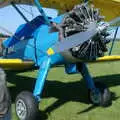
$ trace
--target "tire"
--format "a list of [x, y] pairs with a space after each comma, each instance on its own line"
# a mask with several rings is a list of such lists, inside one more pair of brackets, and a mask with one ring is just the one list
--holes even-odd
[[21, 92], [17, 97], [15, 103], [16, 113], [19, 119], [22, 120], [35, 120], [36, 117], [38, 112], [38, 104], [34, 97], [32, 93], [25, 91], [23, 92]]
[[111, 104], [111, 94], [109, 90], [106, 86], [105, 84], [98, 82], [96, 82], [95, 85], [97, 90], [96, 91], [96, 92], [92, 90], [89, 90], [89, 95], [88, 93], [89, 97], [90, 102], [91, 102], [95, 105], [97, 105], [105, 107]]
[[6, 119], [6, 117], [10, 117], [9, 118], [11, 117], [10, 114], [8, 114], [11, 110], [11, 98], [8, 88], [7, 89], [6, 75], [3, 69], [1, 67], [0, 69], [0, 119]]

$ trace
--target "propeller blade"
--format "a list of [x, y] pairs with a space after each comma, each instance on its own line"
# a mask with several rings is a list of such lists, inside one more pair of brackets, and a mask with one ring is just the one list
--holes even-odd
[[112, 25], [110, 26], [118, 24], [120, 25], [120, 17], [118, 17], [109, 22], [109, 25]]
[[66, 38], [65, 38], [62, 40], [56, 43], [52, 48], [54, 52], [54, 53], [58, 53], [62, 52], [66, 50], [70, 50], [69, 49], [79, 45], [80, 44], [81, 44], [93, 37], [97, 32], [96, 28], [96, 24], [94, 23], [92, 23], [88, 25], [87, 28], [88, 28], [85, 32], [81, 32], [70, 36]]

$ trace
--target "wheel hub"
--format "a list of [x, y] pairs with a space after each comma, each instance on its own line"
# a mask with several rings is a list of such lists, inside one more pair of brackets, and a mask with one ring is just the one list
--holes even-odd
[[23, 100], [19, 99], [16, 104], [16, 110], [18, 117], [22, 120], [24, 120], [26, 118], [27, 110], [26, 106]]
[[100, 101], [101, 98], [101, 95], [99, 91], [97, 90], [95, 91], [91, 91], [90, 95], [91, 101], [95, 104], [100, 104], [101, 99]]

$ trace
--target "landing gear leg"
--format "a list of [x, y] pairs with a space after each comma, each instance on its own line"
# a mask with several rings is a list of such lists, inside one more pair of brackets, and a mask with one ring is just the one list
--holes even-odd
[[45, 80], [47, 76], [50, 66], [50, 59], [49, 57], [45, 57], [45, 58], [42, 63], [39, 70], [38, 75], [36, 82], [35, 87], [33, 94], [29, 92], [25, 91], [20, 93], [17, 97], [16, 102], [16, 111], [17, 115], [20, 120], [35, 120], [36, 116], [37, 116], [38, 108], [38, 103], [39, 103], [41, 98], [40, 97], [44, 86]]
[[87, 84], [88, 90], [88, 95], [91, 102], [95, 105], [108, 106], [111, 102], [111, 95], [109, 90], [103, 83], [97, 82], [95, 84], [91, 76], [85, 63], [79, 63], [78, 66], [79, 73], [80, 71]]
[[35, 86], [34, 92], [33, 93], [37, 100], [40, 101], [40, 96], [42, 92], [44, 86], [45, 80], [47, 76], [50, 66], [50, 63], [51, 61], [49, 57], [46, 57], [43, 61], [43, 62], [40, 67], [37, 79]]

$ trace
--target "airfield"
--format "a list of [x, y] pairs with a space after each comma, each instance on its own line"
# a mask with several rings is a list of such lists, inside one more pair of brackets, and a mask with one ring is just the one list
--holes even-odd
[[[104, 83], [110, 88], [111, 94], [112, 103], [105, 107], [94, 106], [89, 102], [88, 97], [88, 91], [85, 82], [80, 74], [73, 75], [69, 75], [65, 74], [64, 66], [57, 66], [54, 68], [50, 69], [42, 95], [42, 99], [39, 105], [39, 114], [35, 120], [102, 120], [100, 119], [107, 120], [120, 120], [119, 110], [120, 106], [119, 101], [120, 94], [119, 89], [120, 82], [119, 81], [120, 75], [119, 68], [120, 62], [108, 62], [104, 63], [94, 63], [88, 64], [90, 73], [91, 73], [95, 81], [99, 81]], [[30, 104], [25, 107], [26, 101], [21, 103], [17, 105], [18, 110], [15, 110], [15, 99], [20, 92], [25, 90], [33, 92], [34, 91], [34, 95], [38, 101], [39, 97], [40, 92], [41, 94], [42, 82], [40, 87], [40, 80], [45, 80], [44, 77], [50, 65], [50, 59], [41, 59], [37, 59], [39, 54], [35, 49], [35, 59], [35, 63], [37, 63], [39, 67], [47, 69], [40, 72], [38, 77], [38, 70], [30, 70], [26, 72], [24, 71], [18, 72], [6, 71], [8, 84], [7, 83], [12, 99], [12, 120], [18, 120], [15, 112], [20, 113], [19, 116], [26, 112], [30, 111], [28, 118], [26, 115], [25, 117], [33, 120], [31, 115], [35, 115], [32, 109], [30, 109]], [[88, 23], [92, 20], [96, 23], [90, 26], [88, 25], [88, 28], [95, 28], [92, 34], [89, 30], [92, 31], [92, 29], [88, 29], [85, 33], [89, 33], [89, 34], [85, 34], [88, 38], [81, 34], [81, 38], [84, 43], [84, 38], [86, 38], [85, 41], [89, 39], [90, 42], [94, 43], [93, 46], [95, 48], [95, 43], [90, 40], [91, 37], [99, 40], [98, 43], [102, 42], [106, 43], [105, 39], [107, 34], [105, 35], [104, 31], [105, 29], [98, 30], [97, 25], [99, 29], [100, 25], [95, 24], [100, 20], [99, 12], [92, 10], [88, 11], [86, 7], [85, 10], [81, 7], [84, 12], [79, 14], [83, 20], [80, 19], [79, 23], [84, 23], [84, 19], [85, 20], [89, 19]], [[11, 40], [14, 42], [14, 37], [17, 41], [28, 38], [25, 35], [18, 37], [19, 35], [12, 35], [16, 30], [11, 33], [12, 27], [9, 29], [7, 24], [6, 24], [8, 31], [4, 29], [5, 25], [4, 26], [0, 26], [3, 31], [8, 33], [13, 36]], [[45, 23], [49, 24], [49, 20], [44, 14], [38, 1], [39, 0], [34, 0], [38, 8], [45, 20]], [[102, 43], [98, 50], [102, 50], [97, 52], [96, 56], [101, 57], [103, 52], [105, 51], [105, 47]], [[114, 49], [113, 50], [113, 54], [118, 55], [120, 50], [119, 47], [119, 41], [117, 41]], [[38, 25], [37, 26], [31, 22], [32, 27], [28, 28], [31, 31], [29, 35], [31, 39], [32, 32], [37, 29]], [[95, 49], [91, 48], [91, 50], [87, 49], [89, 54], [85, 55], [89, 56], [93, 55], [93, 59], [95, 56]], [[70, 49], [70, 48], [74, 47], [67, 44], [63, 47], [63, 43], [60, 43], [61, 47]], [[99, 95], [100, 91], [93, 89], [93, 95]], [[9, 13], [7, 17], [15, 14], [3, 11], [3, 15]], [[34, 47], [31, 48], [37, 48], [39, 42], [35, 42]], [[28, 49], [28, 54], [24, 56], [29, 58], [30, 50]], [[33, 9], [29, 5], [29, 10], [34, 13]], [[37, 85], [34, 89], [34, 85], [37, 77]], [[16, 9], [14, 2], [11, 2], [12, 6]], [[33, 14], [30, 14], [32, 20], [35, 16]], [[95, 88], [90, 83], [90, 89]], [[42, 66], [40, 66], [39, 61], [42, 61]], [[48, 64], [45, 66], [44, 62], [45, 60]], [[8, 20], [1, 14], [2, 18]], [[8, 24], [12, 25], [13, 19], [12, 17], [12, 22], [9, 23]], [[97, 36], [96, 31], [98, 32], [100, 36]], [[112, 15], [108, 13], [109, 17], [112, 17]], [[74, 43], [80, 43], [79, 38], [77, 42]], [[16, 65], [17, 68], [20, 68], [21, 66]], [[31, 99], [27, 99], [28, 104]], [[93, 49], [94, 54], [90, 53]], [[61, 60], [60, 59], [56, 57], [57, 61]], [[1, 23], [4, 23], [4, 20], [0, 19], [2, 21]], [[104, 24], [102, 24], [101, 27], [104, 28]], [[42, 22], [36, 21], [38, 24]], [[23, 35], [25, 29], [19, 31], [23, 31]], [[45, 32], [41, 30], [39, 33]], [[38, 32], [36, 32], [35, 36], [37, 36]], [[71, 45], [75, 41], [71, 41]], [[57, 44], [54, 44], [58, 49]], [[19, 112], [19, 107], [20, 105], [20, 112]], [[51, 42], [46, 41], [50, 44]], [[23, 115], [22, 117], [19, 118], [23, 119]], [[20, 13], [19, 10], [16, 11]], [[58, 14], [56, 10], [56, 15]], [[102, 41], [102, 36], [104, 38]], [[56, 4], [52, 3], [53, 4], [56, 6]], [[25, 19], [25, 21], [29, 21]], [[105, 26], [107, 26], [106, 22]], [[50, 40], [52, 40], [52, 36]], [[74, 36], [74, 40], [76, 40], [75, 38]], [[34, 57], [30, 57], [31, 59]], [[42, 74], [44, 75], [42, 78]], [[27, 98], [27, 96], [23, 98]], [[117, 7], [114, 8], [118, 9]], [[74, 51], [71, 52], [75, 53]], [[19, 18], [15, 17], [17, 19]], [[70, 43], [70, 41], [67, 42]], [[108, 55], [108, 53], [105, 54]], [[34, 106], [31, 107], [34, 108]], [[72, 4], [75, 2], [71, 3]], [[106, 4], [105, 7], [106, 9]], [[37, 38], [39, 37], [34, 37]], [[38, 40], [40, 39], [35, 39]], [[60, 52], [62, 51], [57, 51]], [[44, 51], [43, 54], [44, 56]]]
[[[95, 81], [100, 81], [105, 83], [109, 88], [111, 92], [112, 98], [112, 104], [105, 108], [97, 106], [97, 107], [92, 105], [88, 100], [87, 91], [86, 87], [85, 82], [80, 74], [73, 75], [69, 75], [65, 74], [64, 67], [62, 66], [57, 66], [56, 68], [52, 68], [49, 73], [46, 82], [42, 97], [43, 98], [40, 103], [39, 108], [40, 108], [40, 112], [38, 118], [35, 120], [102, 120], [120, 120], [120, 116], [119, 112], [120, 106], [120, 62], [105, 62], [107, 63], [102, 63], [88, 64], [89, 68], [89, 70], [91, 73]], [[12, 112], [13, 120], [18, 120], [15, 113], [15, 108], [14, 104], [16, 95], [20, 92], [24, 90], [27, 90], [32, 91], [33, 89], [33, 85], [37, 76], [37, 70], [32, 70], [34, 71], [22, 72], [18, 73], [10, 72], [7, 73], [8, 87], [9, 87], [12, 98]], [[120, 42], [116, 42], [114, 47], [113, 50], [113, 54], [120, 54]]]

